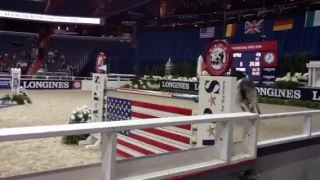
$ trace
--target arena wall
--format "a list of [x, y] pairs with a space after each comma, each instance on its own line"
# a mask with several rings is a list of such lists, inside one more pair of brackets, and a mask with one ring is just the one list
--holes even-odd
[[320, 137], [311, 139], [288, 143], [261, 148], [258, 149], [258, 158], [255, 164], [254, 169], [260, 176], [259, 180], [281, 179], [282, 180], [313, 180], [320, 179], [320, 173], [319, 169], [320, 165]]

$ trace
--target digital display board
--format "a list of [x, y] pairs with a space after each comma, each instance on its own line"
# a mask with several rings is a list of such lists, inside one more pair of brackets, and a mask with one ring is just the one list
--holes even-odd
[[[237, 44], [231, 44], [231, 48], [233, 52], [233, 61], [232, 68], [236, 68], [236, 70], [244, 72], [256, 83], [267, 85], [273, 84], [276, 78], [276, 75], [279, 70], [278, 65], [278, 45], [277, 41], [265, 41], [261, 42], [257, 42]], [[230, 70], [228, 74], [230, 76]]]
[[261, 79], [261, 65], [260, 67], [261, 52], [244, 52], [240, 53], [233, 53], [233, 63], [232, 67], [239, 71], [246, 73], [253, 81], [260, 81]]

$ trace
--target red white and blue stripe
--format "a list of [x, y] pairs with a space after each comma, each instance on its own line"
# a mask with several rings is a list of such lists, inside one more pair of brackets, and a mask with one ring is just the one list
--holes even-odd
[[[125, 131], [119, 132], [118, 137], [117, 151], [118, 155], [125, 158], [129, 158], [175, 151], [191, 148], [192, 144], [196, 139], [192, 136], [192, 125], [184, 125], [182, 126], [167, 127], [159, 128], [155, 128]], [[152, 118], [183, 116], [192, 116], [192, 109], [181, 108], [150, 103], [132, 100], [111, 97], [107, 97], [107, 117], [108, 121], [119, 121], [135, 119], [139, 119], [144, 120]]]

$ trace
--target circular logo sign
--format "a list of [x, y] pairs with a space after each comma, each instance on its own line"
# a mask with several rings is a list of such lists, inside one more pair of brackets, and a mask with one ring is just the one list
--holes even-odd
[[273, 53], [269, 52], [270, 53], [266, 53], [264, 57], [264, 61], [268, 64], [272, 64], [275, 60], [275, 57]]
[[74, 82], [74, 87], [76, 88], [80, 88], [81, 86], [80, 82]]
[[106, 57], [104, 53], [101, 52], [97, 55], [95, 68], [97, 73], [102, 73], [106, 72], [101, 68], [105, 65], [106, 65]]
[[226, 74], [228, 72], [232, 65], [233, 59], [230, 45], [225, 41], [221, 40], [217, 40], [217, 41], [212, 42], [207, 49], [205, 56], [205, 61], [207, 65], [207, 70], [211, 76], [222, 76]]

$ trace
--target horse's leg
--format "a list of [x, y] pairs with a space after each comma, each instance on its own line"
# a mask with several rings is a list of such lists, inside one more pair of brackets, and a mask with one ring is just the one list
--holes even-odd
[[240, 103], [240, 107], [243, 112], [246, 112], [246, 108], [244, 107], [246, 107], [245, 103]]
[[261, 114], [260, 107], [259, 109], [259, 105], [260, 104], [256, 103], [256, 107], [258, 114]]
[[248, 108], [249, 112], [254, 113], [254, 109], [252, 105], [251, 104], [247, 102], [246, 104], [245, 102], [245, 106]]

